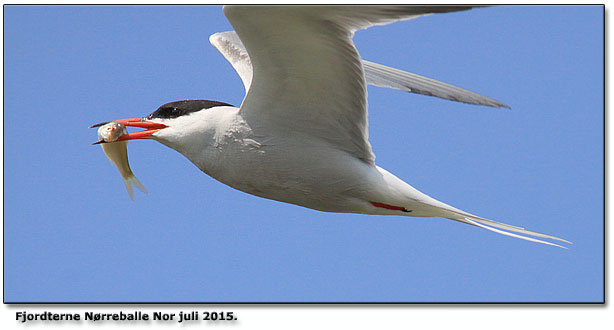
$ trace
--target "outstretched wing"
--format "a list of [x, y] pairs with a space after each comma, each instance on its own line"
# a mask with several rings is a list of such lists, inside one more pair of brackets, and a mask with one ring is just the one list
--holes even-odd
[[233, 31], [228, 31], [226, 32], [221, 32], [213, 34], [209, 38], [210, 42], [231, 64], [240, 77], [244, 85], [246, 94], [251, 84], [253, 73], [252, 64], [249, 55], [237, 34]]
[[[423, 95], [432, 96], [453, 101], [485, 106], [510, 108], [508, 106], [491, 98], [481, 95], [471, 91], [423, 76], [364, 60], [362, 60], [363, 68], [367, 84], [385, 88], [389, 88]], [[247, 93], [251, 84], [253, 73], [252, 65], [249, 56], [237, 34], [233, 31], [214, 33], [209, 39], [212, 45], [228, 60], [239, 75], [245, 87]]]
[[425, 95], [432, 96], [453, 101], [478, 105], [482, 105], [499, 108], [501, 107], [510, 108], [510, 107], [493, 99], [462, 88], [458, 87], [439, 81], [379, 64], [364, 60], [362, 61], [366, 80], [368, 84], [380, 87], [389, 88]]
[[242, 116], [248, 120], [255, 131], [274, 131], [277, 136], [289, 135], [302, 136], [307, 140], [322, 142], [349, 153], [372, 165], [375, 158], [368, 140], [366, 85], [361, 59], [352, 41], [353, 34], [356, 30], [433, 13], [465, 10], [471, 7], [447, 6], [287, 6], [280, 7], [268, 6], [224, 6], [224, 12], [243, 43], [252, 63], [253, 73], [252, 82], [241, 109]]

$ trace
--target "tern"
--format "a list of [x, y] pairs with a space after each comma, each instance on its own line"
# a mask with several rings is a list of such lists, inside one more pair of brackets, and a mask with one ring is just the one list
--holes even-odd
[[376, 164], [368, 137], [367, 84], [438, 97], [451, 100], [494, 107], [508, 107], [502, 103], [469, 91], [428, 78], [361, 59], [352, 39], [357, 30], [431, 14], [466, 10], [472, 7], [465, 6], [224, 6], [223, 11], [235, 30], [211, 35], [210, 41], [234, 67], [245, 85], [246, 95], [240, 109], [223, 102], [203, 100], [186, 100], [167, 103], [146, 117], [115, 120], [127, 126], [146, 128], [141, 131], [123, 135], [117, 140], [153, 139], [181, 153], [206, 174], [235, 189], [261, 197], [328, 212], [446, 218], [525, 240], [561, 247], [557, 244], [537, 238], [570, 242], [556, 237], [486, 219], [455, 208], [426, 195]]

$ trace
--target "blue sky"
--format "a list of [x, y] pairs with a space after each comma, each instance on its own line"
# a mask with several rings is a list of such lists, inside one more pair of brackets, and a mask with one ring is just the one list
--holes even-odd
[[149, 191], [149, 196], [136, 191], [136, 202], [131, 201], [116, 169], [93, 142], [97, 132], [86, 127], [102, 121], [147, 115], [166, 102], [187, 99], [209, 99], [240, 105], [244, 94], [242, 83], [226, 60], [208, 43], [208, 35], [232, 29], [219, 7], [4, 6], [4, 290], [5, 302], [32, 302], [223, 302], [357, 301], [364, 302], [595, 302], [603, 300], [603, 10], [601, 6], [498, 7], [425, 17], [356, 33], [355, 42], [363, 58], [464, 87], [511, 105], [512, 111], [468, 105], [369, 86], [370, 138], [378, 164], [438, 200], [478, 215], [567, 239], [575, 243], [565, 250], [519, 240], [439, 218], [417, 218], [324, 213], [251, 196], [227, 187], [202, 173], [180, 154], [153, 141], [130, 142], [129, 153], [133, 171]]

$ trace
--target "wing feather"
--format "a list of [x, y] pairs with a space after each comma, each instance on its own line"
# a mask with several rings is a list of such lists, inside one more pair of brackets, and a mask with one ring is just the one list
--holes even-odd
[[240, 77], [244, 85], [246, 94], [250, 87], [253, 73], [252, 64], [249, 55], [246, 50], [237, 34], [233, 31], [227, 31], [213, 34], [209, 37], [210, 42], [231, 64]]
[[509, 106], [488, 97], [439, 81], [379, 64], [363, 60], [363, 64], [366, 80], [368, 84], [380, 87], [389, 88], [425, 95], [432, 96], [453, 101], [485, 106], [510, 108]]
[[[500, 102], [493, 99], [462, 88], [451, 85], [437, 80], [383, 65], [368, 61], [362, 60], [363, 68], [367, 84], [379, 87], [395, 89], [402, 91], [424, 95], [431, 96], [453, 101], [485, 106], [511, 108]], [[251, 61], [245, 48], [235, 31], [228, 31], [214, 34], [210, 36], [210, 43], [228, 60], [239, 75], [244, 85], [246, 94], [250, 87], [253, 74]]]
[[362, 62], [352, 41], [353, 34], [356, 30], [432, 13], [465, 10], [471, 7], [450, 6], [281, 6], [224, 6], [224, 12], [249, 54], [253, 70], [251, 83], [240, 112], [250, 123], [255, 132], [275, 132], [276, 136], [300, 136], [325, 143], [347, 152], [372, 165], [375, 158], [368, 140], [366, 85]]

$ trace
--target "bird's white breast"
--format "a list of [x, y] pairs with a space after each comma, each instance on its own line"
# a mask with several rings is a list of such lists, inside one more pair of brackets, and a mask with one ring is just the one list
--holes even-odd
[[334, 148], [326, 142], [293, 132], [269, 130], [263, 131], [254, 130], [251, 124], [242, 118], [237, 108], [217, 107], [195, 114], [198, 118], [187, 116], [184, 126], [162, 130], [156, 137], [159, 141], [183, 154], [205, 173], [225, 184], [242, 191], [262, 197], [326, 211], [341, 212], [354, 212], [361, 211], [366, 201], [357, 197], [366, 195], [375, 190], [374, 185], [376, 181], [381, 181], [381, 175], [374, 166], [365, 163], [347, 152]]

